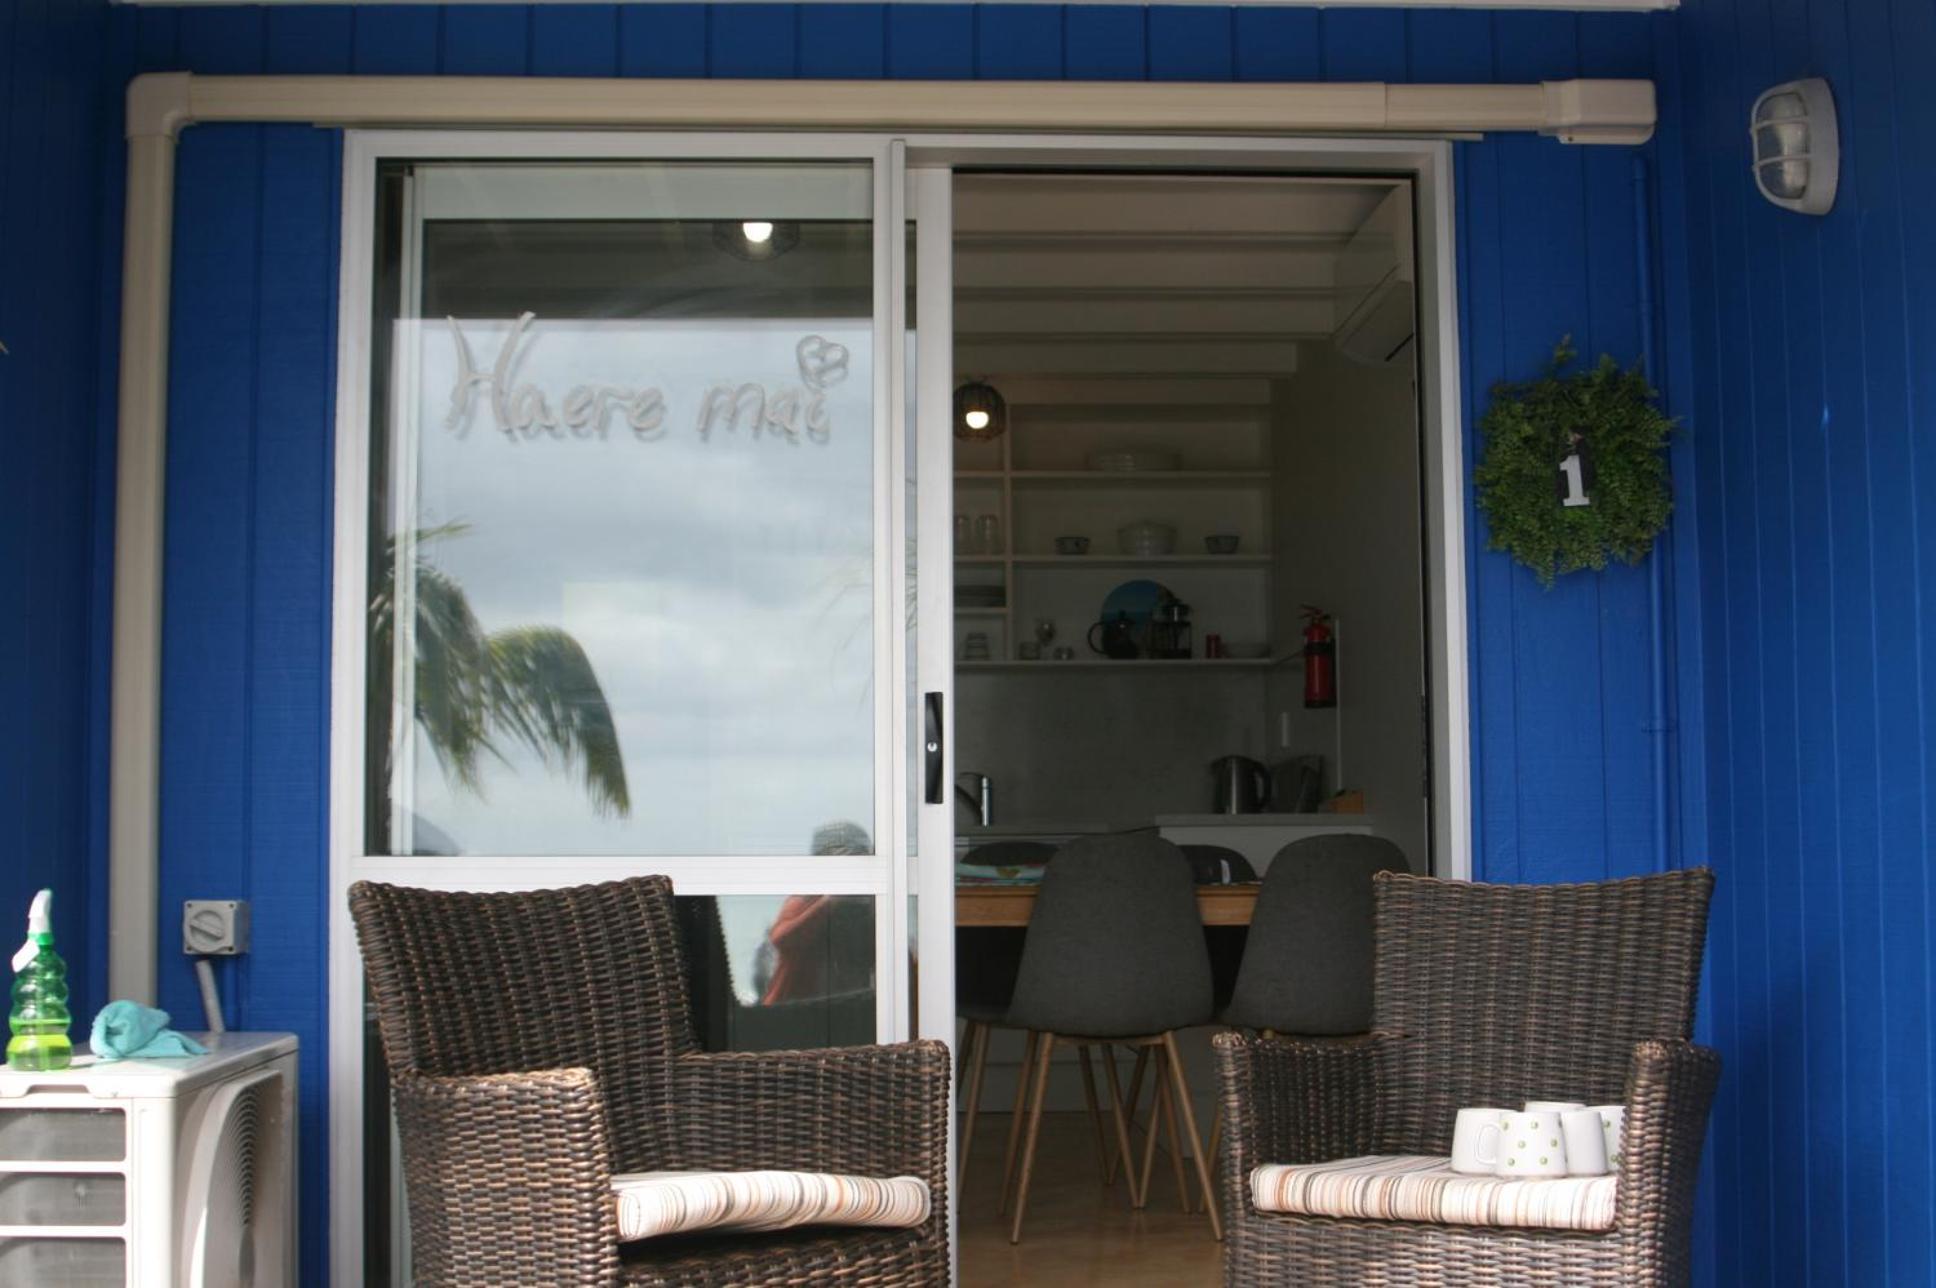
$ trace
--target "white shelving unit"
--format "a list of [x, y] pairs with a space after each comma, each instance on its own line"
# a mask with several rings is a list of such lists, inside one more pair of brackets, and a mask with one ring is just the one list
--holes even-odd
[[[957, 607], [956, 657], [971, 631], [988, 635], [992, 659], [958, 663], [963, 671], [1008, 671], [1045, 665], [1090, 670], [1266, 669], [1274, 657], [1207, 659], [1202, 656], [1206, 634], [1216, 633], [1228, 644], [1269, 645], [1274, 560], [1269, 544], [1272, 512], [1271, 411], [1267, 381], [1231, 379], [1207, 399], [1200, 381], [1187, 391], [1148, 381], [1146, 402], [1124, 396], [1137, 386], [1134, 380], [1035, 382], [991, 376], [1009, 401], [1009, 430], [991, 443], [956, 442], [955, 504], [957, 514], [998, 516], [1002, 548], [957, 552], [956, 585], [1001, 586], [1003, 607]], [[1111, 588], [1139, 576], [1160, 582], [1192, 609], [1193, 658], [1108, 660], [1089, 649], [1086, 636]], [[1173, 554], [1130, 556], [1119, 551], [1117, 529], [1140, 519], [1164, 522], [1179, 530]], [[1174, 470], [1118, 472], [1088, 468], [1092, 451], [1139, 448], [1174, 453], [1180, 466]], [[1020, 660], [1016, 645], [1034, 638], [1038, 619], [1055, 622], [1054, 646], [1075, 648], [1072, 661]], [[1227, 532], [1240, 537], [1236, 554], [1206, 554], [1204, 537]], [[1088, 536], [1086, 556], [1056, 554], [1056, 537]]]

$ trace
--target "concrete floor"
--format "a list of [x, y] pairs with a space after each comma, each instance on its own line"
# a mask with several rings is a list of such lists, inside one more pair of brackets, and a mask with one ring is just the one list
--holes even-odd
[[1021, 1243], [1008, 1243], [1009, 1220], [998, 1215], [1002, 1161], [1008, 1126], [1008, 1114], [984, 1112], [978, 1125], [965, 1193], [960, 1200], [960, 1259], [962, 1288], [1067, 1287], [1074, 1284], [1104, 1284], [1135, 1288], [1218, 1284], [1221, 1276], [1221, 1250], [1202, 1211], [1183, 1213], [1167, 1155], [1158, 1153], [1147, 1209], [1131, 1213], [1123, 1181], [1106, 1191], [1102, 1186], [1092, 1130], [1084, 1113], [1055, 1113], [1044, 1117]]

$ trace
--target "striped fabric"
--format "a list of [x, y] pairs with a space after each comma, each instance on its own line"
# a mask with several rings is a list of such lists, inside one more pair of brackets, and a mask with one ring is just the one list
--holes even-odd
[[804, 1225], [911, 1227], [925, 1223], [931, 1211], [927, 1183], [915, 1177], [879, 1178], [784, 1171], [667, 1171], [615, 1175], [611, 1183], [617, 1202], [620, 1239], [633, 1240], [698, 1230], [769, 1231]]
[[1401, 1156], [1360, 1156], [1311, 1165], [1266, 1164], [1251, 1172], [1252, 1203], [1260, 1211], [1359, 1219], [1407, 1221], [1503, 1227], [1606, 1231], [1614, 1227], [1617, 1176], [1538, 1178], [1509, 1178], [1453, 1173], [1447, 1157]]

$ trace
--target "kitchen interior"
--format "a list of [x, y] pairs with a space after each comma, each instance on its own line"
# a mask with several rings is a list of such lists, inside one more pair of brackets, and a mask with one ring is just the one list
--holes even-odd
[[[1083, 835], [1151, 828], [1181, 846], [1219, 846], [1241, 858], [1210, 860], [1198, 881], [1257, 880], [1284, 844], [1321, 833], [1366, 832], [1395, 842], [1413, 871], [1430, 872], [1420, 425], [1415, 381], [1412, 192], [1404, 181], [1365, 177], [1086, 173], [959, 173], [955, 179], [955, 593], [957, 848], [963, 882], [1015, 880], [1016, 841], [1053, 846]], [[1001, 1030], [990, 1044], [974, 1182], [962, 1198], [966, 1281], [1021, 1283], [1036, 1254], [977, 1236], [994, 1215], [1005, 1121], [1022, 1055], [1020, 1033]], [[963, 997], [1013, 965], [1023, 932], [964, 925], [956, 946]], [[1096, 1196], [1095, 1221], [1119, 1221], [1122, 1194], [1096, 1190], [1085, 1126], [1059, 1164]], [[1191, 1087], [1207, 1125], [1213, 1084], [1207, 1040], [1185, 1044]], [[1069, 1059], [1051, 1074], [1049, 1109], [1081, 1111], [1081, 1084]], [[1243, 930], [1209, 931], [1221, 988], [1228, 988]], [[1197, 1216], [1180, 1237], [1215, 1248]]]
[[[1176, 841], [1213, 841], [1241, 852], [1260, 874], [1278, 847], [1310, 829], [1362, 829], [1393, 839], [1418, 871], [1430, 870], [1424, 777], [1422, 554], [1409, 186], [1395, 181], [1268, 176], [963, 174], [956, 181], [956, 374], [963, 393], [991, 389], [1001, 400], [1001, 430], [980, 439], [958, 423], [955, 442], [958, 839], [965, 849], [992, 838], [1066, 839], [1078, 834], [1154, 826]], [[1329, 693], [1306, 700], [1305, 633], [1313, 607], [1322, 611], [1332, 659]]]

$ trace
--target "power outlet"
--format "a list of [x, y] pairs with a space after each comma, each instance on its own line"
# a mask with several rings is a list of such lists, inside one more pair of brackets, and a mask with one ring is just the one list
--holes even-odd
[[196, 956], [231, 956], [248, 952], [250, 933], [250, 904], [239, 900], [188, 900], [184, 902], [182, 933], [184, 953]]

